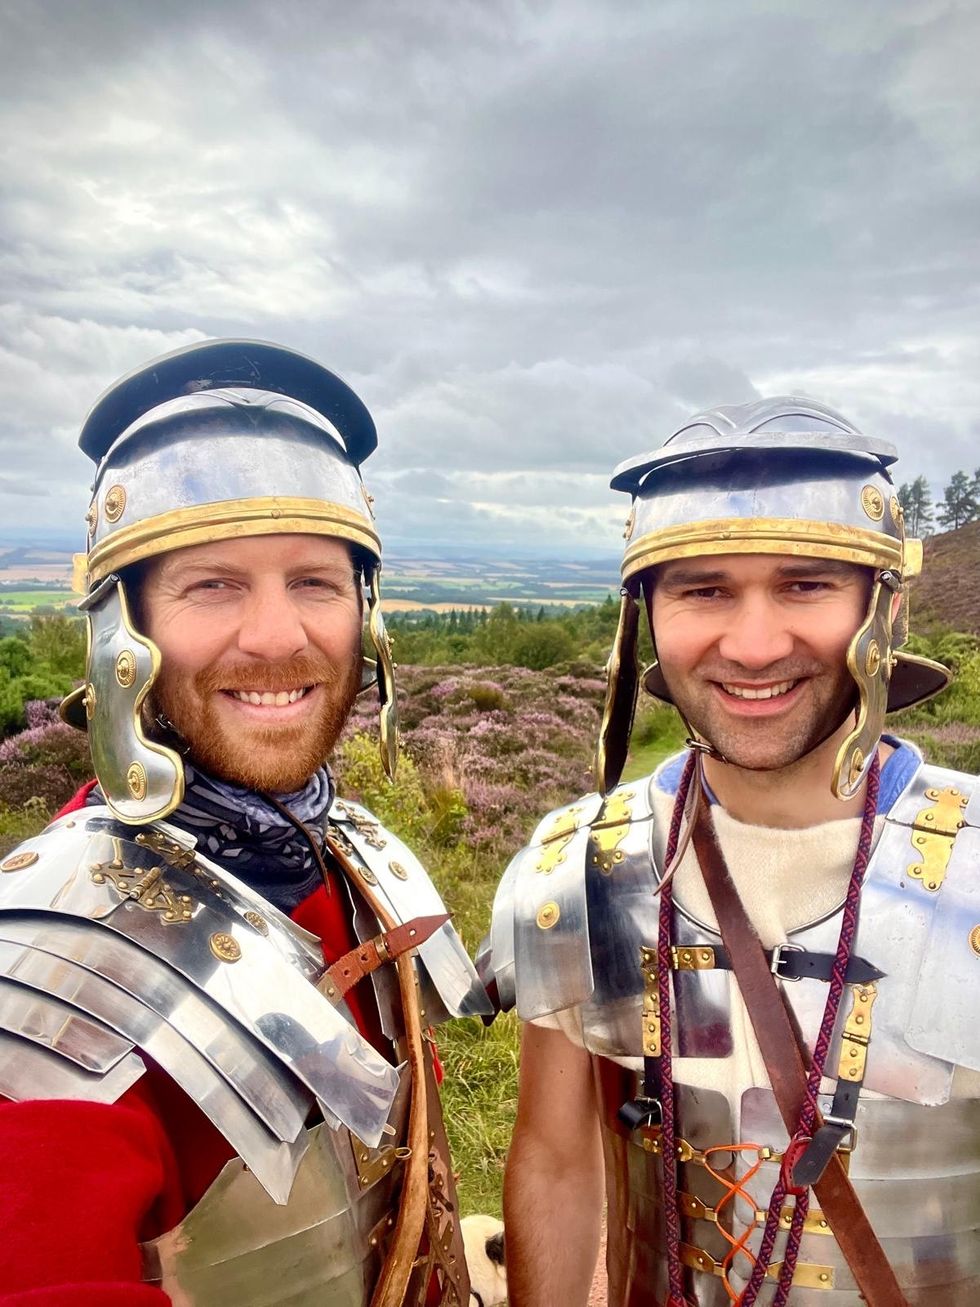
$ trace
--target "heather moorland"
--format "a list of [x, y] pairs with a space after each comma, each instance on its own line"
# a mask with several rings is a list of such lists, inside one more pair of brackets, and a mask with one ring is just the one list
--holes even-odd
[[[468, 946], [473, 950], [486, 929], [494, 887], [505, 864], [547, 810], [591, 789], [590, 766], [604, 689], [599, 650], [608, 646], [611, 604], [583, 614], [577, 630], [574, 614], [555, 619], [508, 613], [451, 625], [448, 616], [397, 634], [401, 648], [419, 660], [398, 669], [402, 746], [398, 785], [391, 787], [381, 773], [375, 730], [375, 702], [370, 691], [361, 697], [334, 759], [341, 789], [369, 806], [416, 849], [436, 878]], [[516, 1102], [518, 1029], [509, 1015], [488, 1028], [472, 1020], [441, 1029], [437, 1039], [446, 1068], [445, 1101], [466, 1211], [499, 1209], [501, 1175]], [[0, 855], [46, 822], [90, 774], [85, 737], [58, 720], [52, 699], [18, 705], [18, 723], [0, 743]], [[917, 741], [933, 761], [973, 772], [980, 771], [980, 650], [976, 637], [944, 633], [913, 641], [913, 648], [948, 662], [958, 673], [953, 687], [939, 699], [895, 719], [892, 729]], [[628, 776], [641, 776], [683, 743], [682, 727], [672, 710], [647, 700], [638, 712]], [[511, 655], [540, 663], [554, 655], [558, 665], [520, 666], [509, 663], [426, 665], [428, 656], [467, 656], [495, 635], [512, 642]], [[34, 658], [44, 649], [49, 676], [67, 676], [59, 650], [66, 628], [48, 629], [36, 622]], [[22, 649], [0, 649], [29, 689]]]

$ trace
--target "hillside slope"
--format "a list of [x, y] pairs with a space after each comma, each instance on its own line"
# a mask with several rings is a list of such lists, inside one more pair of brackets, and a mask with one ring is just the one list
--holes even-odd
[[913, 631], [924, 634], [936, 628], [980, 634], [980, 520], [956, 530], [927, 538], [924, 543], [924, 561], [922, 575], [913, 581], [910, 596], [911, 627]]

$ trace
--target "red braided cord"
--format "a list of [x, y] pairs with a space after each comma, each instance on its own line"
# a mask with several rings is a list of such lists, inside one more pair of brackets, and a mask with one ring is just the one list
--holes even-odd
[[[662, 883], [660, 894], [658, 942], [658, 988], [660, 1004], [661, 1042], [661, 1106], [662, 1110], [661, 1141], [669, 1289], [669, 1296], [665, 1307], [683, 1307], [686, 1302], [682, 1264], [680, 1258], [681, 1229], [677, 1195], [677, 1150], [672, 1062], [671, 966], [672, 886], [673, 878], [671, 874]], [[664, 861], [665, 872], [669, 872], [677, 849], [686, 801], [696, 768], [696, 755], [690, 751], [679, 784], [672, 812]]]

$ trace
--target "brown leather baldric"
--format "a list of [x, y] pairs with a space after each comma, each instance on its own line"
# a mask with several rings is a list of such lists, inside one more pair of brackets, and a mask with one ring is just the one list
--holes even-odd
[[[776, 1102], [791, 1139], [797, 1130], [806, 1094], [807, 1074], [798, 1037], [756, 931], [750, 921], [733, 882], [716, 836], [703, 793], [698, 804], [693, 833], [693, 843], [726, 948], [767, 1070]], [[838, 1152], [834, 1154], [814, 1189], [823, 1213], [869, 1307], [908, 1307], [907, 1301], [846, 1172]]]

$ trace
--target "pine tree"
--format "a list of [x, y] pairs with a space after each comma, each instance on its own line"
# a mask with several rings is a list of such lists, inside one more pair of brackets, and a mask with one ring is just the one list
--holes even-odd
[[938, 520], [940, 524], [950, 530], [957, 529], [980, 517], [980, 502], [977, 497], [976, 476], [972, 479], [963, 471], [958, 471], [953, 475], [944, 492], [944, 497], [939, 506]]
[[898, 498], [904, 514], [907, 532], [913, 537], [920, 538], [932, 533], [933, 511], [930, 488], [924, 476], [919, 475], [913, 482], [903, 484], [898, 490]]

